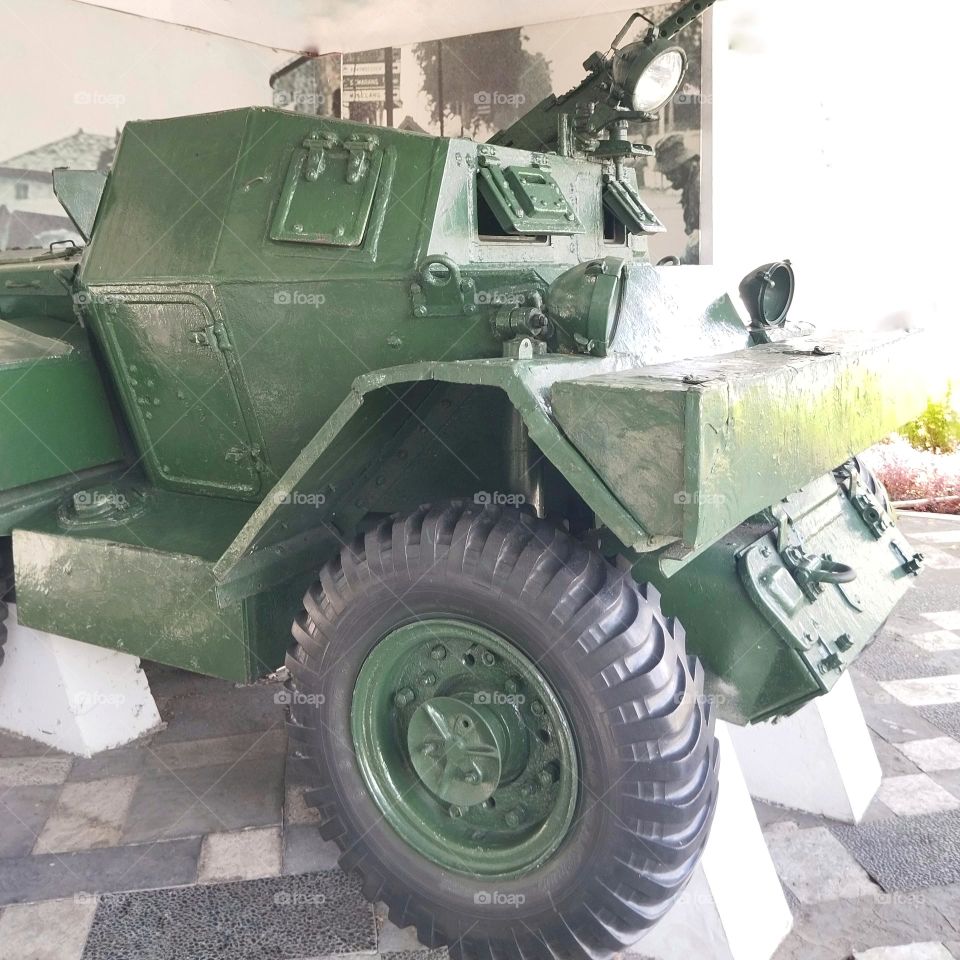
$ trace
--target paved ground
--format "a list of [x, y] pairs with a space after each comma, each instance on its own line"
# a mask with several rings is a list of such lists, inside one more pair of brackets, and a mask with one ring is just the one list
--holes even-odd
[[[427, 960], [409, 931], [397, 930], [364, 903], [354, 883], [337, 869], [334, 848], [319, 839], [300, 784], [286, 771], [286, 741], [275, 683], [242, 688], [153, 666], [150, 681], [167, 727], [145, 741], [87, 760], [71, 759], [29, 741], [0, 737], [0, 960], [86, 960], [218, 958], [272, 960], [377, 952], [388, 960]], [[885, 774], [882, 788], [863, 825], [852, 827], [758, 803], [757, 810], [795, 916], [795, 930], [777, 953], [778, 960], [841, 960], [854, 954], [872, 960], [943, 960], [960, 957], [960, 521], [908, 517], [903, 524], [931, 565], [860, 664], [854, 678]]]

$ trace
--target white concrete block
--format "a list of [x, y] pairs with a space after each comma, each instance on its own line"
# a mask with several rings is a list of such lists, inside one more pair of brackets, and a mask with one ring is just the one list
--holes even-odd
[[859, 823], [879, 789], [882, 776], [880, 765], [849, 675], [845, 674], [828, 694], [809, 703], [795, 714], [778, 722], [731, 728], [731, 734], [750, 793], [757, 799], [846, 822]]
[[690, 884], [673, 909], [653, 931], [628, 952], [657, 960], [673, 960], [690, 957], [708, 957], [712, 960], [769, 960], [791, 929], [793, 920], [778, 877], [766, 846], [726, 724], [716, 724], [721, 751], [720, 790], [715, 821], [700, 864]]
[[84, 757], [130, 742], [155, 729], [161, 724], [161, 719], [138, 657], [34, 630], [18, 623], [15, 604], [10, 604], [7, 622], [8, 634], [4, 662], [0, 671], [0, 728], [39, 741], [62, 751]]

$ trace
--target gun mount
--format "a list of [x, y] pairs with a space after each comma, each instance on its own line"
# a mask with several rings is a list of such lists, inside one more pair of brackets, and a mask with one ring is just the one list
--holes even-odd
[[[596, 51], [583, 64], [589, 75], [577, 86], [562, 96], [551, 94], [513, 124], [492, 137], [488, 143], [533, 151], [556, 152], [563, 156], [586, 154], [602, 159], [620, 160], [626, 157], [650, 155], [650, 148], [627, 140], [625, 135], [629, 121], [649, 122], [657, 119], [657, 111], [674, 96], [682, 83], [687, 67], [686, 53], [674, 41], [675, 37], [705, 12], [716, 0], [690, 0], [660, 24], [655, 24], [638, 11], [631, 14], [606, 53]], [[650, 26], [645, 36], [622, 47], [620, 43], [638, 19], [645, 20]]]

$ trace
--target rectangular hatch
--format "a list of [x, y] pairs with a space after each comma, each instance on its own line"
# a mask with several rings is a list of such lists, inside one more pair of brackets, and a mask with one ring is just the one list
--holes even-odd
[[278, 241], [345, 247], [359, 247], [363, 243], [383, 162], [383, 149], [374, 135], [355, 134], [342, 138], [330, 133], [317, 131], [304, 139], [291, 158], [279, 203], [271, 224], [270, 237]]
[[584, 229], [572, 206], [551, 174], [546, 163], [536, 163], [526, 166], [502, 166], [496, 156], [481, 153], [479, 157], [478, 193], [489, 206], [501, 228], [509, 235], [537, 235], [550, 234], [569, 235], [583, 233]]

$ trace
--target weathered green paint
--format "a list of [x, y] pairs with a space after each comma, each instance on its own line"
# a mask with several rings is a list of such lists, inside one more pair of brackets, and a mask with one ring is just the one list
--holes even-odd
[[[76, 324], [69, 325], [59, 321], [30, 318], [19, 320], [0, 319], [0, 493], [118, 461], [122, 456], [118, 435], [101, 378], [83, 332]], [[6, 521], [0, 513], [0, 529]]]
[[[76, 513], [63, 506], [35, 513], [25, 525], [14, 532], [18, 609], [24, 622], [39, 629], [199, 672], [237, 681], [249, 681], [281, 666], [292, 620], [312, 572], [307, 567], [274, 589], [221, 606], [217, 600], [213, 564], [250, 510], [244, 503], [163, 492], [149, 487], [143, 490], [145, 508], [124, 523], [78, 524]], [[115, 494], [133, 500], [138, 488], [119, 484]]]
[[354, 687], [351, 709], [351, 730], [357, 762], [371, 794], [387, 821], [421, 854], [445, 868], [473, 876], [518, 876], [535, 869], [557, 849], [570, 827], [577, 803], [578, 763], [573, 733], [563, 705], [536, 666], [506, 639], [481, 626], [459, 620], [432, 618], [402, 626], [383, 637], [365, 660]]
[[670, 555], [678, 557], [711, 543], [742, 520], [841, 463], [902, 425], [924, 401], [932, 387], [926, 373], [933, 341], [923, 334], [882, 334], [800, 339], [706, 358], [694, 359], [558, 383], [551, 392], [553, 410], [562, 428], [642, 525], [653, 535], [679, 540]]
[[53, 171], [53, 185], [55, 194], [83, 239], [88, 242], [92, 235], [96, 215], [106, 181], [106, 175], [100, 171], [74, 170], [59, 168]]
[[[669, 578], [654, 556], [639, 557], [633, 567], [636, 578], [654, 582], [662, 594], [663, 611], [681, 619], [687, 632], [688, 646], [708, 667], [707, 690], [723, 717], [737, 723], [753, 722], [795, 711], [811, 698], [829, 690], [872, 638], [912, 579], [902, 568], [902, 555], [911, 556], [913, 551], [893, 524], [878, 539], [830, 474], [813, 481], [778, 505], [776, 511], [764, 511], [735, 528]], [[808, 553], [826, 554], [854, 568], [858, 576], [852, 584], [828, 585], [814, 603], [805, 599], [783, 566], [778, 549], [779, 518], [787, 517], [790, 543], [802, 543]]]
[[[624, 140], [622, 120], [646, 118], [625, 107], [624, 77], [656, 55], [680, 22], [673, 18], [662, 34], [588, 61], [590, 77], [567, 97], [545, 101], [525, 122], [484, 145], [260, 108], [128, 124], [94, 214], [95, 178], [58, 174], [63, 198], [93, 235], [85, 251], [7, 258], [0, 266], [0, 532], [14, 530], [21, 616], [26, 624], [232, 679], [247, 679], [277, 665], [300, 592], [324, 560], [379, 517], [454, 496], [522, 497], [612, 554], [627, 553], [671, 595], [716, 678], [735, 686], [738, 716], [749, 719], [791, 708], [832, 681], [796, 636], [814, 618], [823, 627], [829, 670], [846, 664], [896, 599], [911, 556], [893, 573], [881, 539], [857, 554], [869, 588], [869, 612], [838, 610], [807, 583], [804, 604], [780, 623], [761, 585], [747, 589], [750, 558], [727, 547], [806, 486], [923, 407], [916, 339], [870, 345], [837, 342], [821, 357], [802, 340], [756, 347], [738, 309], [709, 269], [657, 268], [649, 262], [646, 235], [662, 227], [643, 203], [634, 172], [618, 160], [649, 152]], [[837, 550], [869, 526], [862, 512], [829, 525]], [[729, 630], [708, 640], [710, 613], [725, 606]], [[588, 102], [599, 108], [579, 125], [569, 121]], [[604, 209], [624, 222], [604, 236]], [[709, 1], [697, 0], [676, 16], [683, 19]]]

